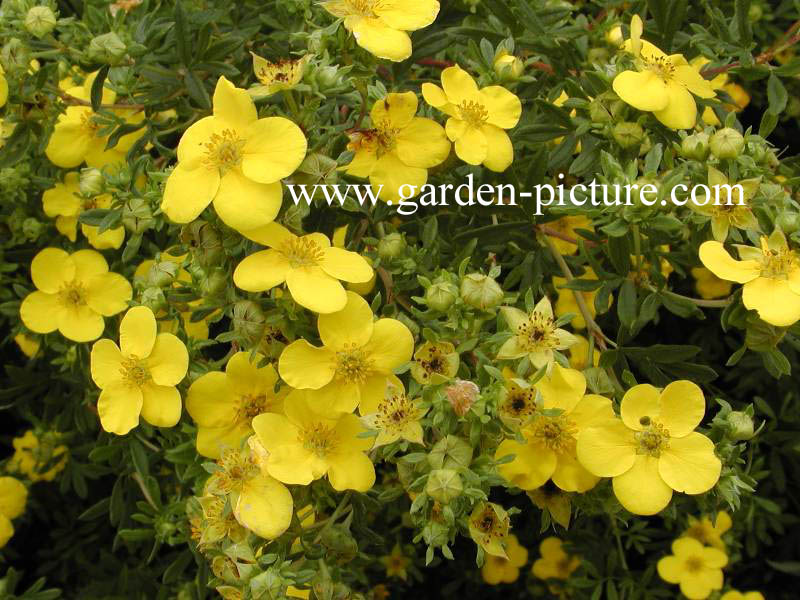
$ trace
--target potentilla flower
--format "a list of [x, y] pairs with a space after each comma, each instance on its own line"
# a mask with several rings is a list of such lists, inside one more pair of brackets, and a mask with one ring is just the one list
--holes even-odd
[[736, 590], [730, 590], [721, 596], [720, 600], [765, 600], [765, 598], [761, 592], [755, 591], [744, 592], [740, 592]]
[[523, 379], [518, 378], [512, 370], [506, 367], [502, 371], [504, 382], [498, 396], [497, 412], [502, 421], [511, 428], [517, 429], [529, 420], [537, 412], [536, 395], [536, 389]]
[[[585, 319], [578, 305], [575, 295], [576, 293], [581, 294], [585, 302], [586, 307], [591, 317], [594, 318], [596, 314], [595, 299], [597, 291], [588, 291], [584, 292], [572, 290], [564, 287], [567, 283], [567, 278], [553, 276], [552, 281], [558, 296], [554, 309], [556, 317], [560, 317], [571, 313], [575, 315], [570, 322], [571, 326], [577, 329], [586, 329], [586, 324]], [[597, 280], [597, 276], [591, 267], [586, 267], [584, 274], [580, 276], [580, 280]]]
[[421, 406], [420, 400], [409, 398], [403, 388], [388, 384], [384, 398], [380, 402], [371, 406], [362, 402], [360, 409], [363, 414], [362, 421], [368, 428], [378, 432], [374, 442], [375, 447], [393, 443], [398, 440], [403, 439], [413, 443], [424, 445], [423, 437], [424, 433], [420, 422], [426, 411]]
[[705, 401], [701, 388], [689, 381], [681, 380], [670, 383], [662, 391], [649, 384], [636, 385], [626, 392], [620, 406], [621, 420], [614, 420], [601, 426], [584, 429], [577, 437], [577, 455], [581, 465], [596, 476], [613, 478], [613, 488], [617, 498], [624, 508], [635, 514], [650, 515], [658, 513], [669, 504], [674, 491], [695, 495], [706, 492], [718, 482], [722, 464], [715, 454], [713, 442], [705, 436], [694, 431], [705, 414]]
[[13, 339], [23, 354], [30, 359], [34, 357], [39, 351], [41, 344], [40, 340], [35, 337], [22, 333], [15, 335]]
[[542, 411], [537, 413], [521, 430], [525, 442], [521, 443], [514, 439], [507, 439], [500, 443], [495, 453], [496, 460], [508, 455], [515, 455], [513, 461], [498, 465], [498, 472], [512, 484], [525, 490], [537, 489], [551, 479], [562, 490], [573, 492], [584, 492], [594, 487], [600, 479], [582, 467], [576, 456], [576, 438], [584, 429], [614, 422], [614, 413], [610, 399], [597, 395], [585, 395], [586, 381], [581, 372], [555, 365], [550, 376], [546, 376], [535, 384], [542, 397]]
[[714, 98], [715, 93], [710, 82], [703, 79], [697, 70], [690, 66], [682, 55], [676, 54], [668, 56], [651, 43], [641, 39], [644, 24], [638, 15], [634, 15], [631, 22], [631, 39], [625, 42], [624, 48], [633, 54], [635, 71], [624, 71], [618, 74], [613, 81], [613, 89], [622, 100], [637, 109], [646, 112], [652, 112], [661, 123], [672, 129], [687, 129], [694, 126], [697, 118], [697, 108], [692, 93], [701, 98]]
[[340, 312], [319, 315], [318, 328], [323, 347], [316, 347], [301, 339], [287, 346], [279, 358], [279, 374], [293, 388], [315, 390], [313, 397], [316, 405], [334, 410], [349, 412], [358, 406], [375, 407], [384, 397], [387, 384], [391, 383], [397, 387], [403, 387], [393, 371], [410, 360], [413, 349], [413, 337], [406, 325], [396, 319], [384, 318], [376, 320], [368, 303], [356, 293], [348, 291], [346, 305]]
[[244, 542], [247, 536], [247, 529], [240, 524], [231, 510], [226, 510], [227, 500], [225, 496], [208, 495], [197, 499], [202, 509], [203, 521], [200, 526], [200, 536], [198, 542], [199, 547], [211, 545], [227, 538], [236, 543]]
[[469, 74], [457, 65], [446, 69], [441, 74], [442, 88], [430, 83], [423, 83], [422, 90], [426, 102], [450, 116], [445, 127], [448, 138], [455, 143], [455, 151], [459, 158], [472, 165], [483, 165], [492, 171], [503, 172], [513, 161], [513, 146], [506, 130], [516, 126], [521, 116], [522, 108], [519, 98], [501, 86], [490, 86], [480, 89]]
[[250, 352], [238, 352], [231, 357], [226, 366], [225, 372], [213, 371], [206, 373], [192, 383], [186, 396], [186, 409], [198, 425], [196, 447], [201, 455], [217, 459], [225, 447], [239, 448], [243, 438], [252, 434], [251, 422], [254, 417], [265, 412], [281, 412], [285, 391], [275, 392], [278, 376], [272, 364], [257, 367], [265, 358], [257, 352], [251, 361]]
[[284, 533], [291, 523], [293, 512], [293, 498], [286, 486], [263, 471], [252, 458], [249, 448], [241, 449], [226, 449], [217, 463], [220, 469], [213, 473], [206, 485], [206, 491], [211, 494], [227, 497], [234, 516], [240, 524], [262, 538], [269, 540], [275, 539]]
[[712, 546], [721, 550], [725, 550], [725, 543], [721, 538], [732, 526], [732, 521], [730, 515], [725, 511], [719, 511], [713, 524], [709, 517], [705, 516], [699, 519], [690, 515], [688, 522], [688, 527], [681, 536], [684, 537], [689, 537], [697, 540], [704, 545]]
[[138, 425], [140, 416], [152, 425], [160, 427], [172, 427], [179, 421], [181, 414], [181, 396], [175, 386], [185, 377], [188, 367], [188, 353], [184, 343], [171, 333], [157, 333], [157, 324], [152, 310], [143, 306], [130, 308], [121, 321], [119, 330], [120, 346], [108, 338], [99, 340], [92, 346], [90, 367], [92, 378], [101, 391], [97, 407], [103, 430], [122, 436]]
[[569, 361], [570, 367], [577, 370], [582, 371], [591, 366], [598, 366], [599, 362], [600, 354], [595, 346], [592, 353], [591, 364], [589, 357], [590, 344], [588, 339], [580, 335], [575, 334], [576, 343], [568, 349]]
[[429, 26], [437, 17], [440, 7], [439, 2], [434, 0], [329, 0], [322, 3], [323, 7], [335, 17], [344, 19], [344, 27], [353, 33], [358, 45], [377, 57], [395, 61], [402, 61], [409, 57], [412, 51], [411, 40], [407, 33]]
[[726, 297], [730, 295], [732, 287], [732, 283], [718, 277], [709, 270], [704, 267], [695, 267], [691, 269], [691, 273], [695, 280], [695, 288], [700, 296], [704, 299], [713, 299]]
[[21, 473], [32, 482], [45, 481], [53, 481], [58, 473], [62, 472], [69, 457], [67, 446], [59, 443], [60, 437], [58, 433], [48, 432], [37, 436], [32, 430], [27, 430], [22, 437], [15, 437], [12, 441], [14, 453], [8, 464], [8, 471]]
[[539, 549], [541, 557], [534, 562], [532, 569], [534, 576], [542, 580], [553, 579], [567, 580], [576, 569], [580, 566], [581, 560], [580, 556], [574, 556], [567, 553], [563, 548], [563, 544], [562, 540], [556, 537], [547, 537], [540, 544]]
[[[590, 219], [582, 215], [566, 216], [556, 220], [548, 222], [545, 226], [554, 233], [562, 234], [564, 236], [576, 240], [582, 239], [577, 230], [581, 230], [594, 231], [593, 226]], [[551, 234], [547, 231], [545, 231], [553, 244], [560, 254], [565, 255], [571, 255], [578, 251], [578, 245]]]
[[9, 89], [5, 73], [1, 65], [0, 68], [0, 108], [4, 106], [7, 102]]
[[254, 74], [260, 83], [248, 89], [249, 94], [255, 98], [267, 97], [280, 91], [292, 89], [298, 85], [302, 80], [305, 67], [312, 55], [307, 54], [299, 59], [287, 59], [276, 62], [271, 62], [251, 52]]
[[25, 298], [20, 307], [20, 317], [27, 328], [37, 333], [49, 333], [57, 330], [65, 337], [76, 342], [87, 342], [99, 338], [105, 326], [103, 317], [111, 316], [125, 310], [132, 296], [132, 288], [128, 281], [119, 274], [109, 272], [107, 263], [101, 254], [93, 250], [81, 250], [71, 254], [56, 248], [45, 248], [36, 255], [31, 264], [31, 277], [37, 289]]
[[505, 509], [500, 505], [488, 502], [484, 502], [476, 506], [469, 518], [468, 526], [471, 538], [489, 555], [507, 558], [506, 546], [509, 533], [510, 519]]
[[233, 280], [238, 288], [252, 292], [263, 292], [285, 282], [294, 300], [302, 306], [318, 313], [332, 313], [344, 309], [348, 295], [339, 280], [364, 283], [369, 281], [374, 275], [373, 269], [365, 259], [357, 253], [332, 246], [328, 237], [321, 233], [311, 233], [298, 237], [276, 222], [246, 233], [248, 237], [269, 248], [252, 254], [241, 261], [234, 271]]
[[[751, 201], [758, 191], [760, 183], [760, 177], [738, 181], [735, 185], [742, 187], [741, 199], [736, 188], [731, 191], [730, 198], [721, 193], [718, 199], [708, 195], [698, 196], [696, 202], [691, 202], [690, 207], [698, 213], [710, 218], [712, 234], [716, 241], [723, 242], [727, 239], [730, 226], [743, 230], [755, 231], [759, 230], [759, 223], [752, 210]], [[729, 185], [728, 178], [714, 167], [708, 166], [708, 187], [713, 190], [717, 186], [725, 186]], [[715, 203], [719, 199], [720, 204]], [[732, 204], [727, 204], [728, 200]]]
[[512, 333], [512, 337], [507, 340], [500, 348], [496, 358], [500, 360], [509, 359], [513, 360], [527, 356], [534, 367], [538, 369], [547, 366], [550, 371], [554, 362], [554, 351], [566, 350], [575, 343], [575, 337], [567, 331], [556, 327], [551, 304], [548, 298], [544, 297], [536, 305], [529, 315], [514, 307], [503, 306], [499, 309]]
[[[74, 242], [76, 237], [78, 218], [83, 211], [94, 209], [109, 209], [112, 202], [111, 194], [102, 194], [91, 199], [81, 198], [79, 186], [79, 173], [71, 172], [66, 174], [62, 182], [56, 183], [54, 187], [45, 191], [42, 196], [43, 210], [47, 216], [56, 219], [56, 227], [59, 232]], [[93, 247], [97, 249], [119, 249], [125, 237], [125, 229], [121, 226], [100, 232], [98, 227], [81, 223], [81, 231]]]
[[11, 521], [19, 516], [24, 512], [27, 499], [27, 489], [24, 484], [17, 479], [12, 477], [4, 476], [0, 478], [0, 548], [4, 547], [14, 533], [14, 529]]
[[352, 414], [327, 411], [323, 414], [314, 410], [315, 403], [307, 391], [293, 390], [284, 401], [284, 414], [263, 413], [253, 419], [252, 426], [259, 441], [269, 454], [262, 468], [270, 475], [285, 484], [307, 485], [313, 481], [327, 475], [331, 486], [338, 491], [350, 489], [364, 493], [373, 486], [375, 479], [374, 467], [366, 452], [373, 447], [373, 439], [360, 435], [367, 431], [358, 417]]
[[[729, 81], [729, 75], [723, 72], [718, 74], [709, 81], [713, 90], [724, 90], [733, 100], [735, 104], [724, 104], [726, 110], [731, 110], [736, 112], [740, 112], [750, 103], [750, 95], [739, 85]], [[704, 123], [716, 126], [722, 126], [711, 106], [706, 106], [701, 117]], [[702, 56], [698, 56], [691, 60], [689, 64], [698, 71], [702, 73], [703, 68], [712, 61]]]
[[722, 569], [728, 562], [728, 557], [724, 552], [716, 548], [706, 547], [696, 540], [691, 538], [679, 538], [672, 543], [672, 555], [661, 558], [657, 564], [657, 570], [660, 577], [668, 583], [679, 584], [682, 594], [691, 600], [702, 600], [708, 597], [712, 591], [721, 589], [723, 584], [723, 576]]
[[385, 566], [386, 572], [386, 576], [391, 578], [395, 577], [405, 581], [407, 578], [407, 567], [411, 564], [411, 560], [404, 554], [401, 545], [396, 543], [390, 554], [379, 558], [379, 561]]
[[520, 545], [515, 535], [509, 534], [506, 549], [507, 558], [490, 555], [486, 557], [481, 572], [482, 577], [485, 583], [492, 585], [496, 585], [502, 583], [513, 583], [519, 578], [520, 570], [527, 562], [528, 558], [528, 550], [524, 547]]
[[423, 385], [444, 383], [456, 375], [460, 364], [459, 355], [455, 350], [455, 346], [451, 343], [446, 341], [436, 342], [425, 341], [414, 353], [414, 360], [411, 365], [410, 372], [414, 380]]
[[721, 279], [744, 284], [742, 294], [742, 301], [747, 309], [756, 310], [763, 321], [776, 326], [789, 327], [800, 319], [800, 259], [795, 251], [790, 249], [782, 232], [777, 230], [768, 238], [762, 235], [760, 248], [741, 245], [735, 245], [742, 260], [734, 260], [721, 243], [716, 241], [706, 241], [699, 248], [699, 257], [704, 266]]
[[427, 180], [427, 169], [437, 166], [446, 160], [450, 152], [450, 143], [442, 126], [430, 119], [415, 117], [419, 105], [415, 92], [400, 93], [391, 93], [374, 104], [371, 111], [372, 128], [351, 133], [348, 149], [354, 152], [353, 160], [345, 168], [345, 173], [358, 177], [369, 178], [371, 186], [378, 188], [378, 196], [387, 202], [396, 203], [401, 199], [401, 189], [407, 199], [409, 191], [419, 192]]
[[[119, 165], [125, 162], [126, 154], [134, 144], [145, 132], [145, 128], [141, 128], [131, 133], [121, 136], [114, 148], [106, 149], [109, 139], [108, 133], [100, 133], [106, 126], [101, 124], [102, 117], [93, 111], [90, 106], [78, 105], [67, 107], [64, 113], [59, 116], [45, 151], [49, 160], [58, 167], [67, 168], [77, 167], [84, 162], [91, 167], [102, 168], [108, 165]], [[141, 123], [145, 117], [144, 112], [139, 109], [102, 109], [125, 121], [126, 124], [135, 125]], [[91, 89], [97, 73], [93, 73], [87, 76], [82, 86], [73, 87], [66, 90], [67, 94], [81, 100], [89, 102], [91, 95]], [[104, 86], [102, 93], [102, 104], [113, 104], [116, 100], [116, 92]]]
[[216, 212], [225, 224], [241, 232], [252, 230], [272, 222], [280, 209], [282, 193], [281, 179], [291, 174], [300, 164], [305, 156], [307, 145], [306, 138], [297, 125], [282, 116], [259, 119], [252, 99], [246, 90], [237, 88], [224, 77], [219, 77], [213, 99], [213, 115], [199, 120], [186, 130], [178, 145], [178, 164], [167, 179], [161, 208], [171, 220], [178, 223], [187, 223], [195, 219], [213, 201]]

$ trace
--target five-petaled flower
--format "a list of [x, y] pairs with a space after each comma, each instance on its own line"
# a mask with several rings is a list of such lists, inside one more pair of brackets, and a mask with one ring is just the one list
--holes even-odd
[[563, 548], [563, 544], [562, 540], [556, 537], [547, 537], [540, 544], [539, 549], [541, 557], [534, 562], [532, 569], [534, 576], [542, 580], [555, 579], [566, 580], [580, 565], [582, 559], [578, 556], [574, 556], [567, 553]]
[[722, 550], [711, 547], [705, 547], [698, 541], [692, 538], [679, 538], [672, 543], [672, 555], [661, 558], [657, 564], [657, 570], [660, 577], [667, 582], [680, 585], [681, 593], [690, 600], [702, 600], [708, 597], [712, 591], [721, 589], [723, 584], [723, 577], [722, 568], [728, 564], [728, 557]]

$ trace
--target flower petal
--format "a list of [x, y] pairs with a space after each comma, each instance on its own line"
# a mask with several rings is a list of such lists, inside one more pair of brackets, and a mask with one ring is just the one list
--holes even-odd
[[705, 399], [702, 391], [695, 383], [685, 380], [680, 380], [668, 384], [661, 393], [658, 420], [668, 431], [672, 438], [682, 437], [693, 431], [700, 423], [705, 413], [706, 407]]
[[156, 321], [152, 310], [144, 306], [137, 306], [128, 310], [120, 324], [120, 347], [124, 357], [134, 356], [141, 359], [147, 357], [152, 350], [156, 340], [157, 328]]
[[236, 520], [243, 526], [262, 538], [269, 540], [275, 539], [285, 532], [291, 523], [293, 512], [293, 503], [292, 496], [286, 486], [270, 476], [262, 474], [245, 481], [233, 511]]
[[663, 109], [652, 112], [660, 122], [672, 129], [688, 129], [694, 127], [697, 119], [697, 109], [695, 100], [688, 90], [682, 85], [671, 81], [667, 86], [668, 105]]
[[194, 421], [202, 428], [221, 428], [235, 422], [238, 406], [238, 397], [235, 395], [227, 375], [218, 371], [212, 371], [203, 375], [193, 382], [189, 388], [186, 398], [186, 407], [187, 411]]
[[147, 359], [147, 367], [154, 382], [160, 386], [174, 386], [181, 382], [187, 373], [189, 360], [187, 348], [181, 340], [171, 333], [159, 333], [156, 337], [155, 342]]
[[563, 453], [558, 456], [557, 464], [552, 476], [553, 483], [561, 489], [568, 492], [572, 492], [583, 493], [595, 487], [601, 478], [592, 474], [583, 467], [578, 461], [576, 457], [567, 453]]
[[451, 146], [443, 127], [433, 120], [424, 118], [413, 118], [409, 124], [396, 135], [396, 150], [398, 158], [407, 166], [421, 168], [431, 168], [440, 164], [446, 160], [450, 153]]
[[220, 182], [219, 189], [213, 201], [214, 207], [218, 215], [226, 225], [238, 231], [246, 231], [266, 225], [274, 220], [280, 210], [282, 197], [282, 184], [278, 181], [271, 183], [259, 183], [250, 179], [244, 175], [240, 169], [234, 168], [226, 173]]
[[375, 482], [375, 471], [374, 466], [369, 457], [362, 452], [349, 452], [347, 453], [337, 453], [328, 459], [329, 465], [328, 476], [331, 486], [338, 491], [353, 490], [363, 493], [371, 489]]
[[414, 348], [413, 336], [407, 326], [397, 319], [383, 318], [374, 322], [372, 335], [368, 344], [364, 347], [364, 351], [372, 361], [372, 369], [377, 372], [388, 374], [411, 360]]
[[660, 413], [660, 402], [661, 398], [659, 390], [650, 384], [639, 384], [629, 389], [625, 394], [620, 405], [620, 413], [622, 420], [627, 427], [633, 430], [640, 431], [646, 427], [646, 423], [641, 422], [644, 419], [655, 419]]
[[374, 13], [388, 26], [394, 29], [412, 31], [426, 27], [433, 23], [439, 13], [440, 5], [438, 0], [382, 0], [374, 5]]
[[714, 453], [714, 445], [709, 438], [697, 432], [693, 432], [684, 437], [670, 439], [668, 448], [662, 454], [658, 461], [658, 469], [664, 482], [676, 491], [692, 494], [704, 493], [713, 487], [718, 481], [721, 470], [721, 463]]
[[662, 110], [668, 106], [669, 98], [667, 91], [667, 86], [663, 80], [654, 73], [650, 71], [639, 72], [635, 71], [624, 71], [614, 78], [612, 86], [614, 90], [623, 101], [637, 109], [646, 112]]
[[502, 86], [488, 86], [480, 90], [481, 101], [489, 113], [487, 123], [502, 129], [509, 129], [514, 127], [518, 124], [522, 111], [522, 106], [519, 98], [514, 94]]
[[258, 120], [247, 128], [247, 140], [243, 150], [242, 171], [246, 177], [256, 182], [266, 184], [275, 182], [292, 174], [305, 158], [307, 147], [307, 140], [299, 127], [288, 119], [281, 117], [269, 117]]
[[61, 307], [61, 309], [57, 314], [58, 324], [58, 328], [61, 334], [68, 339], [79, 342], [87, 342], [95, 340], [101, 336], [105, 327], [103, 317], [86, 305], [71, 307]]
[[244, 131], [257, 120], [257, 112], [253, 101], [247, 91], [236, 87], [226, 77], [222, 76], [218, 79], [213, 98], [213, 108], [214, 118], [221, 120], [238, 132]]
[[403, 31], [393, 29], [386, 25], [381, 19], [369, 17], [358, 18], [353, 25], [352, 31], [358, 45], [376, 56], [376, 57], [391, 60], [396, 62], [403, 61], [411, 55], [412, 47], [410, 37]]
[[349, 282], [360, 283], [366, 282], [371, 280], [374, 273], [372, 268], [365, 258], [357, 253], [334, 247], [328, 247], [323, 250], [323, 256], [319, 263], [322, 269], [329, 275], [337, 279]]
[[67, 252], [56, 248], [45, 248], [36, 254], [31, 263], [31, 278], [37, 289], [48, 294], [55, 294], [65, 284], [73, 280], [76, 270], [75, 263]]
[[182, 407], [180, 394], [175, 386], [164, 386], [155, 384], [147, 381], [141, 388], [143, 400], [141, 411], [141, 417], [150, 424], [159, 427], [171, 427], [177, 424], [180, 419]]
[[23, 300], [20, 306], [20, 317], [25, 326], [32, 331], [38, 333], [49, 333], [55, 331], [58, 327], [59, 320], [58, 316], [61, 310], [63, 310], [57, 294], [49, 294], [39, 291], [34, 291]]
[[119, 435], [124, 435], [139, 424], [139, 417], [143, 401], [141, 390], [137, 387], [115, 382], [102, 390], [98, 400], [97, 408], [101, 424], [105, 431]]
[[441, 80], [444, 93], [451, 104], [459, 105], [466, 101], [479, 101], [480, 98], [477, 85], [473, 78], [464, 70], [457, 65], [444, 69], [441, 75]]
[[281, 378], [294, 388], [303, 389], [318, 389], [329, 383], [333, 379], [336, 369], [335, 354], [327, 348], [318, 348], [303, 340], [297, 340], [284, 349], [279, 359], [279, 371]]
[[462, 135], [455, 140], [455, 151], [457, 156], [466, 163], [473, 165], [481, 165], [488, 156], [488, 141], [483, 131], [486, 127], [480, 129], [472, 126], [467, 126], [464, 130]]
[[531, 444], [521, 444], [513, 440], [507, 439], [500, 443], [495, 453], [495, 461], [512, 454], [516, 457], [510, 462], [501, 464], [497, 467], [500, 475], [513, 485], [524, 490], [530, 490], [538, 488], [549, 480], [556, 468], [557, 460], [555, 453], [543, 446]]
[[487, 146], [487, 152], [482, 164], [492, 171], [499, 172], [503, 172], [510, 166], [513, 161], [514, 153], [511, 141], [507, 133], [503, 130], [493, 125], [485, 125], [481, 128], [481, 132], [486, 140]]
[[93, 380], [98, 387], [102, 389], [114, 383], [118, 383], [122, 381], [122, 367], [123, 357], [119, 348], [116, 343], [109, 339], [101, 339], [94, 343], [91, 351], [90, 366], [91, 375]]
[[579, 432], [577, 438], [576, 451], [579, 462], [592, 473], [601, 477], [613, 477], [623, 474], [632, 467], [636, 458], [636, 446], [632, 431], [619, 420], [615, 420], [600, 427], [591, 427]]
[[382, 156], [377, 160], [370, 176], [370, 182], [373, 187], [379, 188], [379, 198], [392, 203], [399, 202], [403, 197], [409, 198], [418, 194], [427, 181], [427, 169], [412, 167], [403, 163], [394, 151]]
[[742, 299], [745, 306], [749, 309], [756, 310], [762, 320], [770, 324], [781, 327], [787, 327], [792, 325], [800, 319], [800, 295], [793, 292], [788, 281], [784, 280], [761, 277], [745, 283], [743, 288]]
[[652, 515], [658, 513], [668, 505], [673, 493], [671, 488], [664, 482], [659, 474], [659, 459], [646, 455], [636, 455], [633, 465], [628, 471], [613, 478], [612, 484], [615, 494], [621, 505], [633, 514], [642, 515]]
[[410, 91], [403, 93], [389, 93], [382, 99], [375, 102], [370, 113], [370, 117], [374, 126], [385, 125], [392, 129], [403, 130], [409, 125], [417, 112], [418, 102], [416, 94]]
[[219, 171], [201, 166], [194, 169], [188, 169], [179, 163], [168, 177], [164, 190], [161, 209], [171, 221], [178, 223], [188, 223], [196, 219], [210, 203], [217, 193], [220, 185]]
[[298, 304], [315, 312], [323, 314], [333, 313], [342, 310], [347, 301], [345, 289], [339, 281], [326, 273], [321, 267], [312, 266], [287, 270], [286, 282], [293, 298]]
[[132, 297], [132, 288], [129, 282], [121, 275], [109, 272], [93, 276], [88, 280], [86, 301], [91, 309], [104, 316], [112, 316], [126, 309]]
[[348, 346], [358, 348], [365, 347], [372, 337], [374, 328], [372, 311], [368, 303], [360, 296], [353, 292], [346, 292], [346, 305], [339, 312], [319, 316], [318, 323], [320, 337], [324, 345], [334, 351], [342, 350]]
[[289, 263], [284, 254], [274, 249], [267, 249], [250, 255], [243, 259], [237, 266], [233, 274], [233, 281], [238, 288], [251, 292], [259, 292], [268, 290], [284, 282], [290, 268]]

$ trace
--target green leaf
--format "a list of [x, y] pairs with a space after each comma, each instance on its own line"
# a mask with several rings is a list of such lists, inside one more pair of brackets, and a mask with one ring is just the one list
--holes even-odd
[[688, 4], [688, 0], [648, 0], [647, 5], [655, 21], [660, 34], [662, 50], [668, 53], [671, 49], [673, 37], [680, 27], [684, 20]]
[[622, 285], [620, 291], [617, 305], [619, 318], [622, 324], [629, 327], [636, 321], [637, 295], [635, 284], [630, 279], [626, 279]]
[[768, 110], [763, 113], [759, 128], [759, 136], [766, 138], [775, 128], [778, 122], [778, 115], [770, 110]]
[[93, 112], [97, 112], [100, 110], [102, 102], [102, 94], [105, 81], [109, 71], [110, 65], [105, 65], [100, 68], [92, 84], [90, 92], [90, 100]]
[[769, 107], [769, 111], [777, 115], [778, 115], [784, 111], [786, 107], [788, 99], [788, 94], [786, 89], [780, 79], [773, 74], [768, 78], [767, 88], [767, 92]]
[[743, 45], [748, 46], [752, 41], [753, 35], [749, 12], [750, 10], [751, 0], [735, 0], [735, 17], [738, 36]]

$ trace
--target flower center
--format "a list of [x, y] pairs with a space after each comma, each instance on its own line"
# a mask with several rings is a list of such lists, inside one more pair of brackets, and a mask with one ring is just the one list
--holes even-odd
[[546, 348], [554, 348], [557, 344], [557, 340], [554, 334], [556, 329], [552, 318], [549, 318], [539, 313], [534, 312], [528, 318], [528, 320], [519, 325], [517, 331], [518, 340], [521, 347], [528, 352]]
[[702, 570], [704, 565], [703, 560], [699, 557], [695, 556], [691, 556], [686, 559], [685, 564], [685, 569], [691, 573], [698, 573]]
[[151, 376], [144, 362], [137, 357], [132, 356], [123, 360], [120, 371], [124, 379], [128, 384], [140, 387], [150, 380]]
[[465, 121], [470, 127], [480, 127], [488, 118], [488, 110], [481, 104], [474, 101], [468, 101], [464, 100], [458, 107], [461, 120]]
[[533, 439], [544, 445], [552, 451], [561, 454], [574, 451], [575, 447], [577, 430], [575, 423], [568, 419], [565, 415], [551, 416], [542, 415], [535, 420], [528, 435], [529, 439]]
[[94, 117], [94, 113], [90, 110], [87, 110], [81, 113], [81, 125], [82, 127], [90, 137], [97, 137], [97, 133], [100, 128]]
[[75, 308], [86, 305], [86, 291], [81, 283], [77, 281], [73, 281], [65, 284], [59, 291], [59, 296], [60, 302], [70, 308]]
[[696, 523], [698, 524], [693, 525], [686, 530], [686, 535], [699, 541], [705, 545], [707, 545], [709, 541], [705, 529], [701, 523]]
[[402, 431], [408, 424], [412, 423], [418, 419], [418, 412], [413, 403], [406, 394], [401, 393], [397, 394], [392, 394], [381, 401], [378, 406], [376, 424], [380, 429], [396, 432]]
[[761, 276], [774, 279], [786, 279], [789, 272], [797, 266], [797, 256], [793, 251], [787, 248], [782, 248], [776, 251], [769, 248], [767, 238], [762, 236], [761, 241], [762, 256]]
[[556, 563], [556, 567], [562, 579], [567, 579], [570, 575], [572, 571], [571, 566], [572, 566], [572, 562], [569, 556], [559, 559]]
[[236, 490], [241, 490], [242, 486], [260, 472], [258, 465], [252, 460], [249, 454], [232, 449], [226, 449], [216, 464], [221, 468], [211, 476], [206, 488], [212, 493], [222, 493], [226, 494]]
[[249, 423], [256, 416], [268, 411], [271, 404], [264, 393], [261, 395], [241, 395], [239, 401], [238, 420]]
[[672, 79], [675, 72], [675, 67], [669, 59], [668, 57], [650, 57], [645, 60], [646, 69], [654, 73], [665, 82], [668, 82]]
[[347, 344], [344, 349], [336, 352], [336, 377], [347, 383], [363, 383], [371, 371], [372, 362], [366, 355], [364, 351], [352, 344]]
[[262, 84], [267, 85], [278, 83], [287, 83], [291, 82], [297, 77], [297, 73], [300, 64], [300, 60], [284, 60], [286, 59], [271, 63], [261, 68], [256, 72], [256, 76]]
[[647, 428], [642, 431], [636, 432], [634, 438], [638, 445], [637, 454], [648, 455], [654, 457], [660, 457], [661, 453], [669, 448], [669, 432], [662, 424], [652, 421], [649, 416], [645, 416], [640, 419], [640, 423]]
[[284, 242], [282, 250], [292, 268], [297, 268], [315, 266], [323, 259], [323, 250], [313, 239], [306, 237], [297, 237]]
[[509, 391], [506, 401], [503, 406], [504, 412], [518, 418], [532, 415], [536, 411], [535, 400], [535, 393], [533, 389], [524, 389], [514, 385]]
[[350, 9], [348, 12], [353, 15], [365, 17], [375, 17], [373, 10], [375, 4], [375, 0], [347, 0]]
[[300, 435], [302, 444], [305, 449], [318, 457], [322, 458], [335, 450], [337, 440], [334, 428], [325, 425], [320, 422], [303, 429]]
[[387, 121], [379, 124], [375, 132], [375, 139], [378, 145], [378, 152], [379, 156], [391, 152], [396, 146], [396, 138], [401, 129], [393, 128]]
[[230, 129], [226, 129], [220, 134], [214, 133], [204, 145], [206, 149], [206, 155], [205, 162], [209, 168], [216, 168], [220, 170], [222, 176], [229, 170], [241, 164], [243, 151], [246, 142], [238, 136], [236, 132]]

